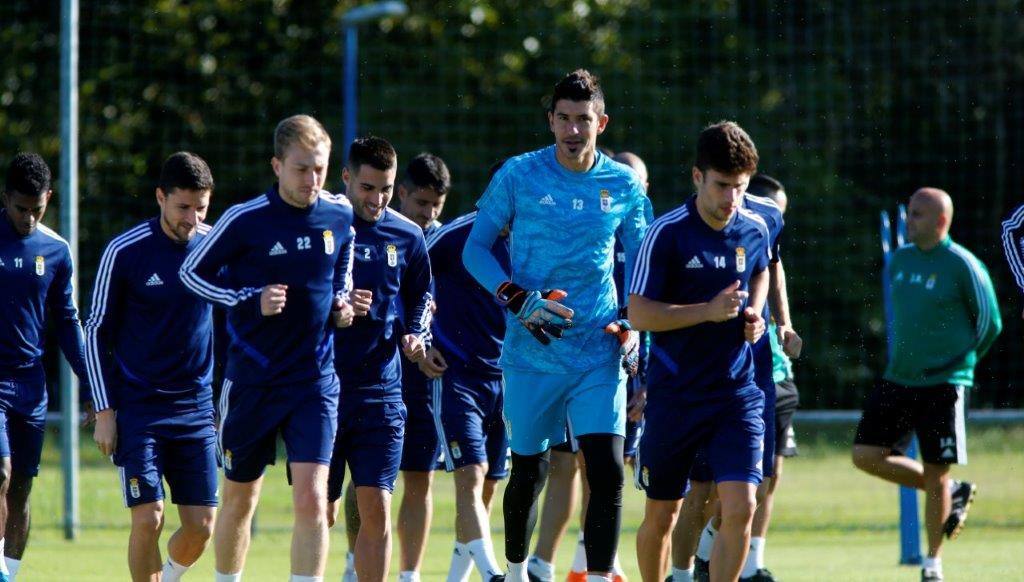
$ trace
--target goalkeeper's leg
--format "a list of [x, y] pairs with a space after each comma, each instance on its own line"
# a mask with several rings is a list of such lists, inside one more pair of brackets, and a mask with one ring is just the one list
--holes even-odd
[[504, 495], [505, 543], [505, 551], [511, 575], [525, 573], [524, 566], [530, 541], [537, 518], [537, 499], [545, 483], [549, 466], [550, 451], [532, 455], [519, 455], [513, 451], [511, 476]]
[[585, 460], [585, 468], [590, 490], [590, 496], [584, 526], [584, 537], [586, 549], [588, 571], [602, 575], [611, 573], [617, 548], [620, 528], [624, 474], [623, 455], [624, 436], [615, 434], [590, 434], [579, 437], [580, 448]]

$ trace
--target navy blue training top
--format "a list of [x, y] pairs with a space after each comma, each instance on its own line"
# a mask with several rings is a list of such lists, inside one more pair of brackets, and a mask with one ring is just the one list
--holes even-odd
[[[749, 290], [750, 277], [766, 269], [768, 262], [768, 231], [764, 219], [741, 207], [723, 230], [715, 231], [698, 215], [693, 196], [683, 205], [654, 221], [641, 249], [629, 293], [668, 304], [686, 305], [707, 302], [738, 279], [742, 290]], [[753, 382], [753, 361], [751, 345], [744, 339], [744, 320], [742, 316], [723, 322], [706, 322], [686, 328], [654, 333], [648, 375], [650, 401], [704, 398], [718, 391], [734, 391]]]
[[106, 248], [101, 258], [94, 288], [91, 313], [85, 327], [87, 364], [96, 409], [119, 408], [131, 403], [152, 402], [198, 401], [212, 406], [213, 340], [212, 305], [186, 289], [177, 274], [188, 253], [197, 247], [210, 231], [211, 226], [200, 223], [194, 237], [186, 243], [174, 241], [164, 233], [158, 216], [136, 226], [113, 238]]
[[[330, 313], [334, 296], [347, 301], [351, 285], [352, 244], [354, 238], [353, 211], [346, 198], [322, 191], [310, 207], [298, 208], [283, 202], [276, 186], [252, 200], [229, 208], [204, 240], [188, 255], [179, 272], [182, 281], [191, 292], [206, 300], [228, 308], [227, 321], [228, 344], [225, 377], [235, 383], [273, 386], [318, 380], [334, 373], [333, 322]], [[263, 317], [260, 307], [260, 294], [263, 286], [282, 283], [288, 286], [285, 306], [282, 313]]]
[[388, 207], [379, 221], [371, 223], [356, 216], [353, 277], [353, 288], [373, 291], [370, 313], [356, 317], [352, 326], [335, 330], [335, 364], [342, 388], [342, 399], [356, 399], [367, 402], [397, 402], [402, 400], [400, 339], [402, 334], [414, 334], [425, 338], [431, 315], [431, 270], [422, 230], [419, 226]]
[[0, 209], [0, 379], [14, 379], [39, 376], [43, 352], [47, 310], [55, 322], [60, 348], [83, 385], [88, 385], [84, 354], [84, 341], [77, 308], [74, 302], [73, 275], [74, 268], [68, 243], [53, 230], [40, 223], [30, 235], [22, 237], [15, 229], [5, 209]]

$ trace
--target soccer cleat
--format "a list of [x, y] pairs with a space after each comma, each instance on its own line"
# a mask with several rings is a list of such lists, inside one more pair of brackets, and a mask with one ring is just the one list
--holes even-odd
[[710, 576], [709, 561], [703, 560], [699, 557], [695, 557], [694, 568], [694, 582], [710, 582]]
[[499, 575], [495, 575], [490, 578], [488, 582], [505, 582], [506, 578], [507, 577], [503, 574]]
[[566, 582], [586, 582], [587, 578], [587, 572], [579, 572], [571, 570], [567, 573]]
[[955, 480], [951, 482], [951, 511], [944, 525], [944, 532], [947, 538], [952, 540], [957, 538], [960, 534], [966, 520], [969, 509], [974, 500], [977, 490], [977, 486], [971, 482]]
[[528, 570], [527, 571], [528, 582], [549, 582], [542, 579], [532, 572]]
[[742, 577], [738, 579], [743, 582], [777, 582], [773, 574], [767, 568], [758, 568], [755, 574], [749, 577]]
[[922, 568], [921, 573], [921, 582], [943, 582], [944, 579], [941, 571], [933, 569], [926, 568]]
[[625, 575], [618, 573], [614, 573], [613, 576], [613, 582], [628, 582], [628, 580], [625, 576]]

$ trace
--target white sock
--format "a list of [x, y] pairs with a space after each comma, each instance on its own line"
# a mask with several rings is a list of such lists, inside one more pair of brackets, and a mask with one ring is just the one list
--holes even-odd
[[612, 573], [615, 574], [622, 575], [624, 574], [619, 557], [617, 550], [614, 556], [612, 568]]
[[[6, 557], [4, 560], [0, 560], [0, 573], [5, 574], [10, 574], [6, 562]], [[5, 545], [5, 538], [0, 538], [0, 556], [3, 556]]]
[[473, 561], [465, 544], [456, 541], [454, 545], [447, 581], [448, 582], [465, 582], [468, 578], [473, 566]]
[[718, 534], [717, 530], [713, 525], [713, 517], [707, 524], [703, 530], [701, 535], [695, 556], [705, 561], [709, 561], [714, 543], [714, 537]]
[[588, 574], [586, 578], [587, 582], [608, 582], [613, 579], [609, 576], [596, 574]]
[[532, 574], [536, 577], [545, 582], [553, 582], [555, 574], [554, 569], [554, 564], [550, 563], [535, 555], [531, 555], [528, 560], [528, 572]]
[[290, 576], [290, 582], [323, 582], [323, 576], [308, 576], [292, 574]]
[[751, 577], [757, 572], [756, 555], [753, 542], [754, 538], [752, 537], [748, 552], [743, 565], [741, 569], [740, 578], [746, 578]]
[[584, 534], [581, 530], [578, 537], [578, 541], [571, 568], [572, 572], [587, 572], [587, 567], [586, 550], [584, 540]]
[[751, 537], [751, 552], [755, 557], [755, 565], [757, 569], [761, 569], [765, 567], [765, 560], [764, 556], [765, 552], [766, 538], [762, 537]]
[[163, 582], [178, 582], [182, 576], [189, 568], [189, 566], [182, 565], [174, 561], [172, 558], [168, 557], [167, 561], [163, 565], [161, 578]]
[[219, 572], [215, 572], [215, 582], [241, 582], [242, 576], [241, 572], [226, 574]]
[[9, 574], [10, 581], [14, 582], [20, 568], [21, 560], [17, 559], [10, 558], [5, 556], [3, 560], [7, 570]]
[[684, 569], [673, 567], [672, 570], [672, 582], [694, 582], [694, 568]]
[[491, 577], [503, 574], [497, 563], [491, 541], [489, 537], [473, 540], [465, 544], [478, 570], [481, 574], [483, 580], [489, 580]]
[[357, 582], [357, 578], [355, 568], [355, 561], [353, 552], [350, 551], [346, 553], [346, 566], [342, 578], [342, 582]]
[[420, 582], [419, 572], [415, 571], [402, 571], [399, 573], [398, 582]]
[[922, 564], [924, 569], [929, 570], [935, 571], [941, 573], [942, 571], [942, 562], [941, 558], [925, 557]]
[[506, 582], [529, 582], [525, 563], [517, 563], [507, 562], [508, 572], [506, 576]]

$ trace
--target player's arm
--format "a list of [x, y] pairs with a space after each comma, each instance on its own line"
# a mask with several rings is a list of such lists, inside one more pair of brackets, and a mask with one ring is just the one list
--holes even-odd
[[[1024, 209], [1024, 205], [1020, 205], [1009, 218], [1002, 223], [1002, 239], [1005, 256], [1018, 288], [1024, 293], [1024, 245]], [[1021, 316], [1024, 317], [1024, 311]]]
[[745, 323], [744, 328], [745, 337], [749, 343], [756, 343], [762, 336], [767, 326], [762, 315], [770, 284], [769, 269], [764, 265], [760, 270], [751, 276], [749, 283], [750, 303], [743, 311]]
[[112, 243], [105, 249], [100, 261], [93, 292], [91, 312], [85, 326], [85, 342], [86, 360], [96, 418], [93, 437], [103, 455], [111, 455], [116, 448], [116, 424], [114, 401], [108, 391], [110, 373], [113, 368], [111, 339], [120, 316], [120, 307], [123, 303], [122, 280], [120, 276], [120, 264], [117, 259], [122, 246]]
[[[188, 290], [203, 299], [230, 309], [248, 309], [255, 314], [273, 315], [283, 310], [285, 290], [283, 285], [268, 285], [264, 287], [246, 287], [236, 288], [227, 286], [218, 276], [219, 271], [242, 253], [247, 238], [239, 225], [238, 207], [233, 207], [216, 224], [211, 231], [186, 258], [179, 270], [179, 277]], [[267, 303], [266, 310], [263, 303]]]
[[54, 320], [57, 330], [59, 346], [81, 384], [79, 400], [86, 404], [93, 399], [89, 390], [90, 384], [85, 359], [85, 342], [79, 313], [74, 301], [74, 289], [73, 280], [74, 266], [69, 250], [57, 268], [51, 288], [47, 295], [47, 300], [50, 313]]
[[432, 315], [432, 291], [433, 285], [430, 261], [423, 238], [419, 236], [411, 250], [408, 264], [401, 281], [399, 291], [405, 311], [406, 332], [402, 339], [402, 348], [405, 355], [411, 362], [418, 362], [424, 358], [429, 344], [430, 326]]
[[776, 238], [769, 266], [770, 279], [768, 300], [772, 316], [777, 326], [777, 333], [780, 344], [787, 355], [793, 358], [799, 357], [802, 347], [802, 339], [794, 330], [790, 315], [786, 276], [780, 252], [782, 232]]
[[979, 260], [972, 257], [968, 261], [969, 274], [972, 280], [970, 285], [965, 285], [968, 307], [976, 323], [977, 331], [977, 339], [975, 349], [979, 358], [985, 355], [1002, 330], [1002, 324], [997, 297], [988, 270]]
[[[353, 289], [354, 285], [352, 273], [354, 265], [355, 231], [350, 227], [347, 237], [340, 248], [333, 275], [333, 288], [334, 296], [331, 313], [334, 326], [341, 328], [350, 326], [356, 314], [356, 310], [354, 306], [354, 294], [358, 291]], [[366, 291], [370, 295], [365, 306], [368, 312], [369, 303], [372, 299], [372, 292]], [[366, 314], [365, 310], [362, 315]]]

